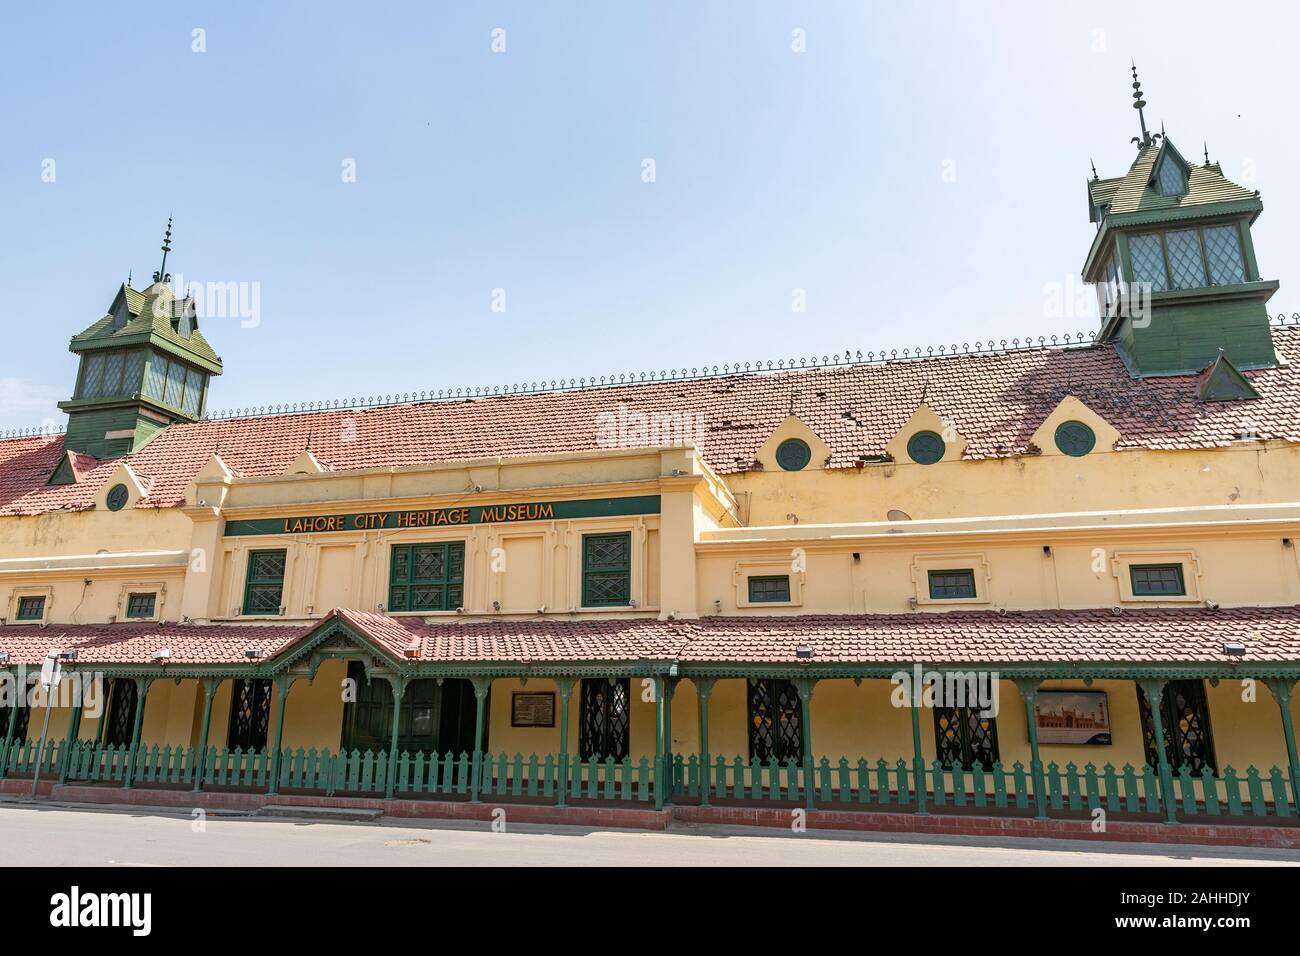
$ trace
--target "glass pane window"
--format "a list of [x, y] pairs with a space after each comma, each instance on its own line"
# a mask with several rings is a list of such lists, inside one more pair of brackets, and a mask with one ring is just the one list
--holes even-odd
[[116, 397], [122, 393], [122, 379], [124, 363], [124, 354], [120, 352], [111, 352], [106, 354], [105, 359], [104, 386], [104, 396]]
[[144, 396], [159, 401], [163, 400], [165, 395], [168, 360], [159, 353], [154, 352], [150, 355], [147, 375], [144, 386]]
[[787, 575], [777, 576], [756, 576], [748, 578], [748, 598], [751, 603], [777, 603], [790, 601], [790, 581]]
[[184, 366], [175, 362], [169, 362], [167, 373], [167, 379], [164, 403], [175, 408], [180, 408], [182, 403], [186, 370]]
[[1129, 237], [1129, 247], [1134, 281], [1141, 283], [1149, 283], [1153, 292], [1167, 291], [1168, 283], [1160, 238], [1158, 234], [1145, 234]]
[[1182, 564], [1165, 564], [1163, 565], [1135, 565], [1130, 568], [1132, 591], [1135, 596], [1181, 596], [1186, 594]]
[[197, 417], [199, 412], [202, 389], [202, 373], [195, 369], [191, 368], [186, 371], [186, 382], [182, 410], [188, 414]]
[[931, 599], [976, 598], [976, 593], [974, 573], [972, 569], [954, 569], [928, 571], [929, 594]]
[[40, 620], [44, 617], [45, 596], [23, 596], [19, 598], [16, 618], [21, 621]]
[[627, 533], [613, 534], [587, 535], [583, 537], [582, 581], [582, 606], [625, 606], [631, 603], [631, 535]]
[[1245, 271], [1238, 229], [1234, 224], [1208, 228], [1204, 230], [1205, 249], [1210, 271], [1210, 280], [1213, 285], [1225, 285], [1245, 282]]
[[122, 383], [122, 394], [133, 395], [141, 391], [144, 366], [144, 360], [145, 354], [143, 350], [134, 350], [126, 353], [124, 368], [124, 375]]
[[154, 616], [156, 601], [156, 593], [150, 592], [148, 593], [131, 593], [128, 597], [126, 616], [130, 618], [150, 618]]
[[749, 759], [766, 763], [773, 758], [783, 764], [790, 760], [798, 762], [803, 760], [802, 711], [798, 689], [791, 681], [774, 679], [750, 680], [748, 699]]
[[1173, 287], [1178, 289], [1201, 288], [1207, 284], [1198, 231], [1193, 229], [1169, 232], [1166, 237], [1166, 246]]
[[255, 551], [250, 553], [243, 611], [244, 615], [278, 615], [283, 602], [283, 583], [287, 560], [287, 551], [281, 550]]
[[389, 602], [388, 611], [428, 611], [453, 610], [463, 605], [465, 542], [444, 542], [426, 544], [394, 545], [391, 552]]
[[104, 371], [105, 355], [101, 353], [93, 353], [85, 356], [83, 369], [82, 398], [93, 398], [102, 397], [104, 386]]
[[1161, 162], [1156, 176], [1157, 188], [1160, 194], [1170, 196], [1184, 194], [1187, 190], [1187, 181], [1185, 173], [1177, 161], [1166, 155]]

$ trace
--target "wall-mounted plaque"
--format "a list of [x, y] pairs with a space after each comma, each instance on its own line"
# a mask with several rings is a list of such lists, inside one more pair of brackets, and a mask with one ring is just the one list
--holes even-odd
[[1037, 696], [1036, 713], [1039, 742], [1043, 744], [1084, 744], [1107, 745], [1112, 743], [1110, 720], [1106, 693], [1090, 691], [1040, 691]]
[[512, 706], [511, 727], [555, 727], [555, 707], [556, 694], [552, 692], [539, 693], [527, 692], [514, 692], [512, 696]]

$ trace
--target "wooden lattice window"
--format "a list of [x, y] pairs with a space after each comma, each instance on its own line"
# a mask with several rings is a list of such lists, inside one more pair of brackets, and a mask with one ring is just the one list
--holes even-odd
[[612, 758], [618, 762], [629, 755], [630, 707], [630, 680], [626, 678], [582, 679], [581, 688], [579, 750], [582, 760]]
[[391, 554], [389, 600], [388, 611], [426, 611], [453, 610], [463, 605], [465, 542], [445, 542], [440, 543], [393, 546]]
[[270, 718], [273, 683], [270, 679], [236, 679], [232, 686], [231, 705], [227, 739], [227, 748], [232, 749], [239, 747], [245, 752], [262, 750], [267, 746]]
[[[1175, 773], [1185, 764], [1194, 773], [1198, 774], [1207, 766], [1217, 775], [1217, 765], [1214, 752], [1209, 711], [1203, 681], [1199, 680], [1169, 681], [1164, 690], [1161, 701], [1161, 711], [1166, 755], [1169, 765]], [[1144, 693], [1139, 687], [1138, 694], [1147, 764], [1158, 768], [1158, 756], [1152, 711]]]
[[113, 678], [109, 686], [109, 701], [105, 727], [104, 744], [115, 746], [129, 746], [134, 732], [134, 721], [138, 690], [136, 680], [129, 678]]
[[250, 553], [243, 611], [244, 615], [279, 615], [283, 602], [283, 583], [287, 560], [287, 550], [254, 551]]
[[945, 769], [952, 769], [955, 765], [970, 771], [978, 764], [985, 770], [991, 770], [994, 763], [1000, 759], [996, 722], [996, 717], [981, 715], [979, 707], [943, 707], [937, 706], [933, 709], [936, 738], [936, 754]]
[[802, 716], [801, 703], [797, 687], [790, 680], [762, 679], [749, 681], [748, 696], [749, 754], [751, 759], [766, 762], [774, 757], [783, 764], [790, 760], [803, 761]]
[[631, 602], [631, 535], [626, 533], [587, 535], [583, 537], [582, 566], [582, 606], [628, 606]]

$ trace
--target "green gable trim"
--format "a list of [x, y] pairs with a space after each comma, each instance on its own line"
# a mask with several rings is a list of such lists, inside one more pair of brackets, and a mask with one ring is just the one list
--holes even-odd
[[374, 530], [432, 529], [477, 524], [529, 522], [533, 521], [658, 514], [660, 510], [660, 495], [585, 500], [425, 509], [254, 519], [237, 519], [226, 522], [225, 535], [230, 536], [266, 535]]

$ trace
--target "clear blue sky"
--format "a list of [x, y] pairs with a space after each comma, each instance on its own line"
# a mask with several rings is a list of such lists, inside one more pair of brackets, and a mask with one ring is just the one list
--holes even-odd
[[[146, 285], [169, 213], [177, 218], [169, 270], [195, 280], [259, 283], [260, 325], [210, 318], [203, 329], [226, 363], [212, 390], [211, 409], [785, 357], [1093, 329], [1095, 308], [1060, 317], [1043, 287], [1075, 282], [1091, 235], [1084, 190], [1091, 156], [1104, 177], [1127, 170], [1138, 120], [1129, 100], [1128, 58], [1137, 57], [1154, 126], [1162, 122], [1188, 158], [1200, 158], [1202, 138], [1232, 180], [1254, 177], [1267, 207], [1254, 232], [1263, 275], [1283, 281], [1270, 311], [1300, 312], [1296, 222], [1300, 214], [1294, 49], [1300, 13], [1279, 3], [1056, 3], [498, 2], [94, 5], [61, 17], [43, 3], [6, 9], [0, 43], [0, 109], [6, 131], [0, 157], [0, 301], [6, 332], [0, 358], [0, 429], [39, 424], [72, 389], [75, 369], [67, 338], [103, 315], [129, 269]], [[806, 289], [807, 313], [792, 313], [792, 289]], [[492, 53], [492, 29], [505, 29], [506, 53]], [[206, 53], [191, 52], [193, 29], [205, 30]], [[806, 53], [792, 52], [792, 30], [806, 31]], [[344, 160], [356, 160], [357, 182], [342, 182]], [[642, 182], [643, 159], [655, 160], [656, 182]], [[506, 312], [491, 311], [496, 288], [506, 290]], [[55, 160], [55, 182], [41, 182], [44, 160]]]

